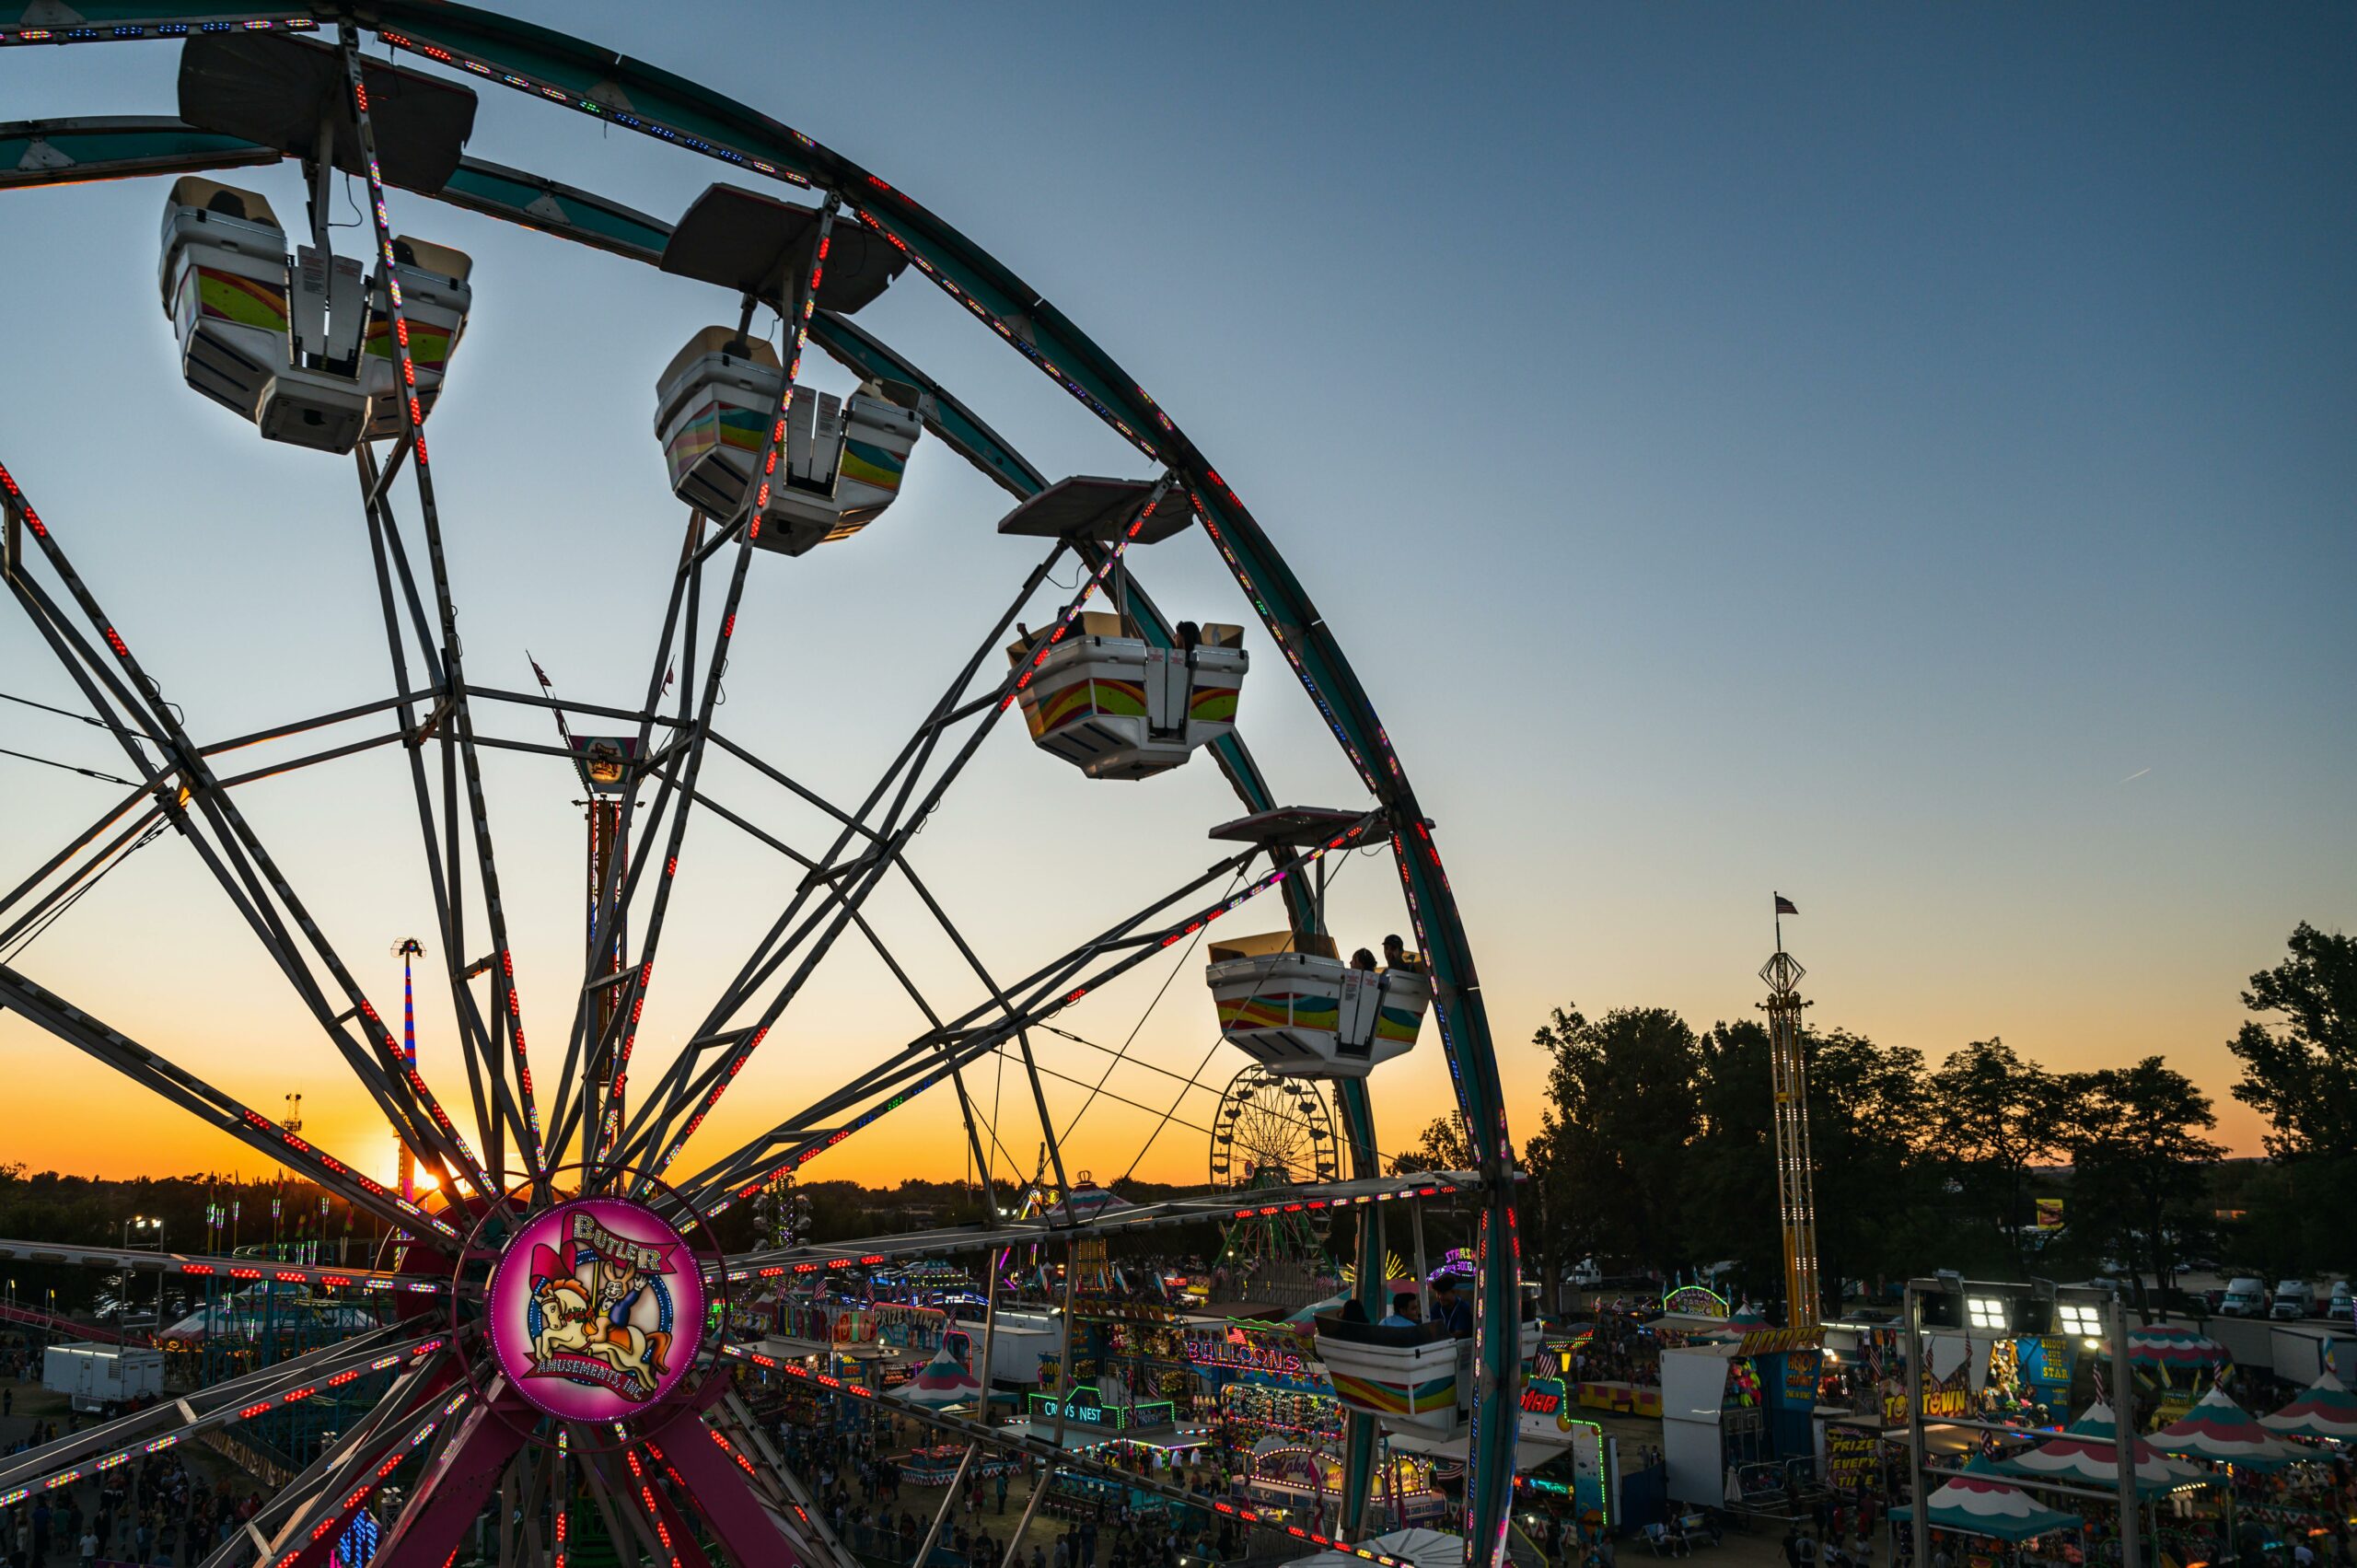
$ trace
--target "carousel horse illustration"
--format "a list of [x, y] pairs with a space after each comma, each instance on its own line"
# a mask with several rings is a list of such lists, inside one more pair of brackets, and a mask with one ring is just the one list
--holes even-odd
[[[532, 1342], [534, 1358], [543, 1368], [554, 1358], [566, 1355], [592, 1358], [633, 1378], [642, 1397], [653, 1393], [664, 1375], [672, 1335], [661, 1330], [644, 1330], [630, 1320], [634, 1305], [650, 1283], [647, 1275], [632, 1262], [576, 1252], [571, 1268], [554, 1249], [536, 1249], [532, 1266], [533, 1298], [540, 1312], [541, 1327]], [[591, 1276], [587, 1283], [577, 1276], [586, 1264]]]

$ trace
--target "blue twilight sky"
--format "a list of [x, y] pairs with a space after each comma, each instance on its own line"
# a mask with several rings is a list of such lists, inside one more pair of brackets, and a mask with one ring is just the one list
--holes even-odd
[[[1771, 887], [1793, 896], [1817, 1019], [1941, 1054], [1992, 1033], [2060, 1068], [2163, 1053], [2217, 1094], [2231, 1144], [2255, 1150], [2258, 1124], [2226, 1098], [2238, 989], [2297, 923], [2357, 921], [2357, 12], [2344, 6], [789, 6], [586, 4], [522, 13], [713, 85], [859, 158], [983, 243], [1083, 325], [1186, 425], [1278, 540], [1355, 661], [1438, 827], [1477, 950], [1521, 1132], [1536, 1124], [1534, 1028], [1550, 1005], [1670, 1005], [1698, 1025], [1752, 1013]], [[0, 233], [0, 448], [203, 738], [381, 693], [386, 657], [347, 469], [261, 442], [179, 384], [155, 291], [158, 184], [7, 193]], [[474, 254], [476, 306], [433, 444], [475, 678], [521, 687], [528, 646], [570, 696], [634, 702], [679, 524], [649, 428], [654, 375], [687, 333], [728, 313], [709, 290], [396, 193], [396, 224]], [[1016, 584], [1030, 557], [990, 531], [1006, 499], [929, 444], [894, 512], [854, 543], [758, 563], [721, 724], [828, 793], [855, 798]], [[182, 846], [159, 843], [25, 952], [26, 970], [261, 1106], [300, 1089], [328, 1143], [370, 1151], [365, 1108]], [[1140, 785], [1090, 784], [1005, 731], [919, 842], [918, 860], [994, 964], [1022, 970], [1210, 860], [1200, 832], [1234, 804], [1208, 765]], [[401, 764], [384, 753], [250, 791], [252, 811], [378, 997], [391, 996], [390, 942], [427, 924]], [[1052, 472], [1143, 472], [1140, 460], [912, 273], [865, 317]], [[553, 1052], [577, 955], [577, 821], [562, 766], [503, 755], [489, 769], [534, 1037]], [[169, 1114], [124, 1105], [108, 1134], [77, 1114], [106, 1080], [0, 1017], [0, 1072], [26, 1094], [0, 1155], [93, 1169], [187, 1168], [237, 1158]], [[714, 1119], [712, 1155], [918, 1026], [879, 964], [846, 948]], [[641, 1049], [664, 1056], [792, 880], [729, 829], [698, 821]], [[470, 149], [673, 216], [723, 168], [489, 87]], [[150, 45], [0, 53], [0, 118], [170, 110], [174, 50]], [[1074, 1014], [1073, 1028], [1183, 1075], [1226, 1076], [1198, 979], [1157, 966]], [[1348, 805], [1357, 789], [1257, 624], [1243, 724], [1283, 796]], [[107, 786], [0, 757], [0, 871], [11, 884], [106, 804]], [[1113, 1100], [1089, 1111], [1077, 1164], [1183, 1179], [1202, 1169], [1202, 1136]], [[919, 1102], [829, 1158], [852, 1176], [958, 1169], [951, 1106]], [[1174, 617], [1245, 618], [1199, 533], [1152, 551], [1140, 572]], [[1378, 1082], [1384, 1144], [1407, 1144], [1446, 1090], [1429, 1048]], [[1337, 885], [1345, 946], [1400, 926], [1394, 877], [1370, 860]], [[68, 683], [14, 612], [0, 626], [0, 689], [71, 705]], [[116, 769], [98, 731], [8, 707], [0, 744]], [[909, 902], [880, 908], [924, 981], [962, 1009], [973, 988]], [[724, 771], [727, 799], [815, 851], [819, 825]], [[1123, 1066], [1108, 1089], [1159, 1107], [1177, 1081]], [[292, 167], [234, 177], [300, 212]], [[1038, 1135], [1008, 1101], [1004, 1141], [1026, 1167]], [[1074, 1045], [1056, 1069], [1092, 1082], [1110, 1058]], [[448, 1005], [422, 998], [430, 1071]]]

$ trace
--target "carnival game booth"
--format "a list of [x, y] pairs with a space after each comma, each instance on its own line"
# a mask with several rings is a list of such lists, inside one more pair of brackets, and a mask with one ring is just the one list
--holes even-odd
[[1729, 1342], [1668, 1349], [1662, 1355], [1663, 1434], [1669, 1495], [1692, 1503], [1721, 1500], [1739, 1506], [1755, 1481], [1781, 1487], [1784, 1462], [1813, 1458], [1817, 1444], [1815, 1418], [1822, 1354], [1816, 1329], [1763, 1329]]
[[2221, 1342], [2189, 1326], [2161, 1323], [2131, 1328], [2129, 1334], [2129, 1358], [2133, 1375], [2149, 1391], [2164, 1424], [2184, 1417], [2231, 1366], [2229, 1353]]

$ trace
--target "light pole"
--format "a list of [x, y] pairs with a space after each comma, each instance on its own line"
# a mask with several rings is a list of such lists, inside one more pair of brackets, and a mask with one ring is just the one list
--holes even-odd
[[[127, 1333], [127, 1309], [134, 1278], [132, 1265], [127, 1260], [123, 1269], [122, 1286], [117, 1296], [117, 1330]], [[121, 1223], [121, 1249], [125, 1251], [132, 1249], [129, 1236], [134, 1228], [145, 1229], [152, 1226], [160, 1228], [162, 1222], [158, 1216], [134, 1215]], [[160, 1329], [161, 1305], [161, 1287], [159, 1272], [158, 1316]]]
[[[2089, 1352], [2107, 1347], [2114, 1411], [2115, 1494], [2120, 1516], [2121, 1568], [2142, 1568], [2132, 1383], [2124, 1297], [2115, 1289], [2098, 1296], [2091, 1288], [2056, 1287], [2049, 1281], [2030, 1283], [1967, 1282], [1951, 1272], [1932, 1280], [1911, 1280], [1906, 1284], [1903, 1313], [1908, 1337], [1908, 1431], [1911, 1497], [1910, 1537], [1917, 1568], [1928, 1568], [1929, 1543], [1921, 1341], [1925, 1318], [1954, 1331], [2056, 1333], [2081, 1339]], [[1945, 1425], [2020, 1435], [2022, 1429], [2011, 1423], [1942, 1417]], [[2023, 1477], [2012, 1484], [2085, 1497], [2103, 1497], [2101, 1493]]]

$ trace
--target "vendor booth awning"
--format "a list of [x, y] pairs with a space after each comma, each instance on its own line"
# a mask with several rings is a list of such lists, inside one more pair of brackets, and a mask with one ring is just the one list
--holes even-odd
[[[2016, 1542], [2079, 1525], [2080, 1516], [2039, 1506], [2019, 1490], [1981, 1475], [1966, 1474], [1955, 1477], [1931, 1493], [1926, 1519], [1933, 1527]], [[1892, 1510], [1893, 1520], [1912, 1522], [1912, 1509], [1905, 1504]]]
[[2153, 1446], [2164, 1453], [2273, 1469], [2303, 1457], [2295, 1447], [2274, 1436], [2221, 1388], [2212, 1388], [2180, 1420], [2153, 1435]]
[[2198, 1370], [2224, 1365], [2230, 1357], [2223, 1346], [2193, 1329], [2180, 1325], [2156, 1324], [2132, 1329], [2129, 1335], [2129, 1358], [2133, 1365], [2177, 1370]]
[[2116, 1418], [2110, 1406], [2103, 1400], [2095, 1400], [2082, 1414], [2064, 1428], [2064, 1435], [2084, 1437], [2108, 1442], [2113, 1440], [2116, 1429]]
[[2325, 1372], [2295, 1400], [2272, 1414], [2258, 1418], [2260, 1426], [2282, 1435], [2357, 1442], [2357, 1394], [2347, 1389], [2331, 1371]]
[[[1996, 1468], [2007, 1473], [2050, 1481], [2082, 1482], [2107, 1488], [2120, 1484], [2116, 1438], [2065, 1435], [2050, 1439], [2027, 1451], [1996, 1461]], [[2141, 1437], [2132, 1442], [2132, 1463], [2136, 1488], [2140, 1495], [2157, 1495], [2201, 1481], [2202, 1476], [2192, 1467], [2160, 1454]]]
[[[940, 1352], [889, 1397], [924, 1408], [936, 1410], [979, 1400], [982, 1386], [964, 1359], [953, 1353], [950, 1342], [946, 1342]], [[954, 1334], [952, 1341], [962, 1342], [966, 1336]]]

